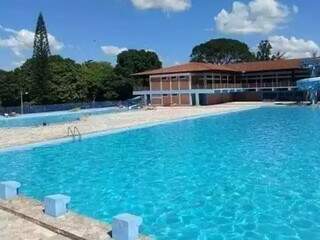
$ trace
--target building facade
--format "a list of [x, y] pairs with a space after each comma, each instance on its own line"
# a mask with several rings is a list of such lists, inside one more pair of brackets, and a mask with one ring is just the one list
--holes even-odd
[[292, 100], [304, 97], [302, 92], [297, 91], [296, 82], [298, 80], [310, 77], [310, 71], [304, 64], [305, 59], [292, 59], [288, 60], [283, 60], [254, 62], [237, 64], [219, 65], [203, 63], [191, 63], [165, 68], [134, 74], [134, 76], [141, 77], [148, 79], [148, 83], [145, 88], [134, 91], [134, 95], [140, 96], [144, 96], [146, 102], [155, 105], [171, 106], [178, 105], [210, 105], [234, 100], [255, 101], [267, 99], [282, 100], [278, 98], [283, 98], [283, 100]]

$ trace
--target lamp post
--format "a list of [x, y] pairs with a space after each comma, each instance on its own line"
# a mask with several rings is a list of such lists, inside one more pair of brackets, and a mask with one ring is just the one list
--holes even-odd
[[23, 96], [28, 94], [28, 92], [24, 92], [21, 88], [20, 93], [21, 107], [20, 105], [21, 111], [20, 109], [21, 114], [24, 114], [24, 103]]

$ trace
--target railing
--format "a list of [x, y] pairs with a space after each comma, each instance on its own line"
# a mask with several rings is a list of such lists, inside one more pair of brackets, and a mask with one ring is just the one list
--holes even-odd
[[67, 136], [70, 137], [72, 136], [73, 140], [76, 140], [77, 136], [80, 142], [82, 138], [82, 136], [78, 128], [75, 126], [72, 128], [70, 125], [67, 130]]
[[219, 84], [213, 84], [213, 85], [201, 88], [202, 89], [212, 89], [231, 88], [229, 89], [238, 88], [245, 88], [243, 89], [250, 88], [258, 88], [256, 89], [263, 88], [271, 88], [290, 87], [294, 87], [296, 86], [295, 83], [289, 82], [277, 82], [279, 83], [273, 82], [270, 82], [266, 83], [237, 83]]
[[[23, 109], [25, 114], [30, 113], [39, 113], [43, 112], [60, 111], [65, 111], [75, 109], [81, 109], [100, 108], [122, 106], [129, 106], [137, 104], [143, 100], [135, 98], [134, 98], [129, 100], [121, 101], [98, 101], [92, 102], [70, 103], [57, 104], [43, 105], [32, 105], [28, 103], [24, 103]], [[21, 106], [4, 107], [0, 106], [0, 114], [16, 112], [14, 113], [20, 113], [21, 109]]]
[[[192, 90], [207, 90], [214, 89], [212, 90], [219, 89], [262, 89], [271, 88], [269, 89], [276, 88], [292, 88], [296, 87], [296, 83], [289, 81], [283, 81], [279, 82], [265, 82], [259, 83], [261, 82], [255, 83], [215, 83], [208, 85], [204, 86], [204, 85], [199, 86], [197, 85], [192, 85], [191, 91]], [[152, 91], [171, 91], [180, 90], [178, 89], [160, 89], [158, 90], [154, 89], [150, 90], [149, 88], [145, 89], [135, 90], [135, 92], [139, 92], [139, 91], [143, 92]], [[182, 90], [191, 90], [189, 89], [179, 89]]]
[[146, 91], [150, 90], [150, 86], [135, 86], [133, 89], [133, 91]]

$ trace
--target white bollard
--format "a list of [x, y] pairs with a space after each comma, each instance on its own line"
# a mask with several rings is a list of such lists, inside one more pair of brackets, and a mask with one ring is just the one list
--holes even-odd
[[58, 194], [54, 195], [46, 196], [44, 199], [44, 210], [45, 214], [46, 214], [53, 217], [59, 217], [67, 213], [68, 211], [68, 205], [70, 202], [71, 198], [68, 196], [60, 194]]
[[116, 240], [137, 240], [139, 236], [139, 228], [142, 223], [142, 218], [134, 215], [128, 214], [121, 214], [119, 215], [118, 215], [113, 218], [112, 227], [112, 238]]
[[13, 181], [2, 181], [4, 182], [0, 182], [0, 198], [4, 200], [9, 200], [17, 197], [19, 193], [19, 188], [20, 190], [21, 185], [19, 182]]

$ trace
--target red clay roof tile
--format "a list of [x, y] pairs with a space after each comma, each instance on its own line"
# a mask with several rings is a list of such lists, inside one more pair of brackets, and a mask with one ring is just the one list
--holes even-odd
[[135, 74], [133, 74], [134, 76], [153, 75], [169, 74], [180, 73], [208, 72], [258, 72], [263, 71], [286, 70], [290, 70], [297, 69], [301, 68], [301, 63], [302, 59], [286, 59], [282, 60], [268, 61], [252, 62], [233, 64], [221, 65], [205, 63], [197, 63], [193, 62], [175, 66], [158, 69], [143, 72]]
[[285, 59], [281, 60], [268, 61], [252, 62], [226, 65], [236, 71], [243, 72], [258, 72], [263, 71], [284, 70], [288, 70], [297, 69], [301, 68], [301, 63], [302, 59]]
[[146, 75], [170, 74], [177, 73], [182, 73], [201, 72], [208, 71], [212, 72], [216, 71], [221, 72], [219, 71], [228, 72], [234, 72], [236, 71], [230, 68], [225, 65], [220, 65], [205, 63], [200, 63], [190, 62], [192, 63], [188, 63], [180, 65], [153, 70], [139, 73], [133, 75], [137, 76]]

